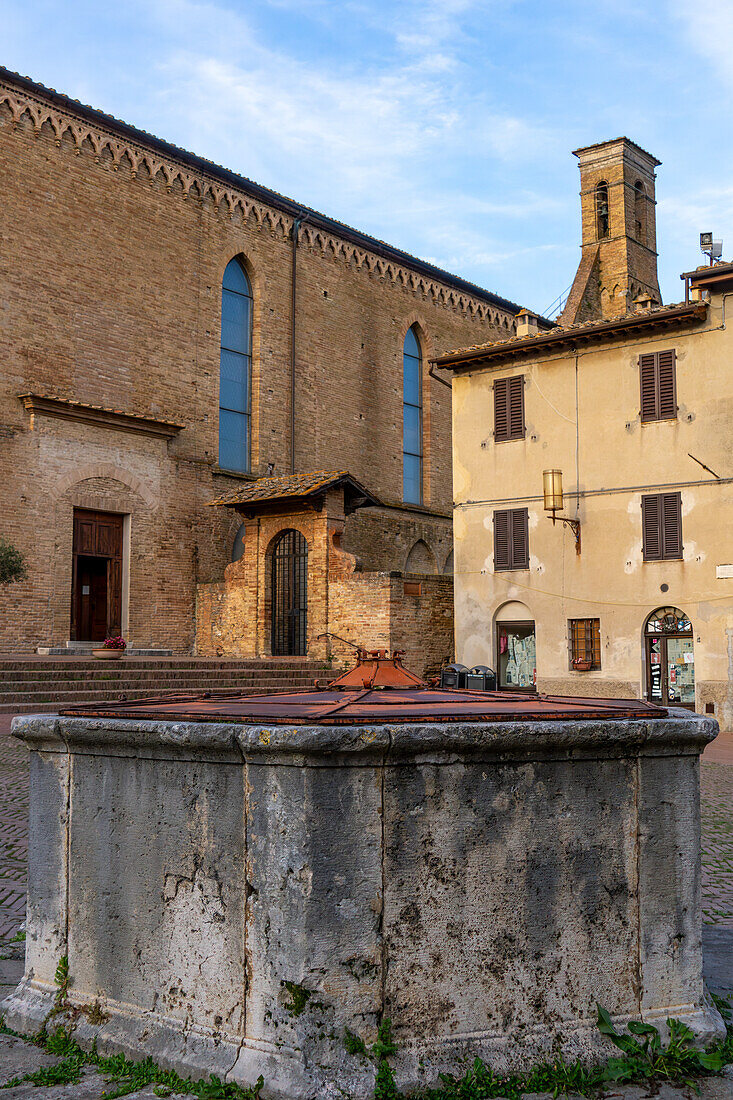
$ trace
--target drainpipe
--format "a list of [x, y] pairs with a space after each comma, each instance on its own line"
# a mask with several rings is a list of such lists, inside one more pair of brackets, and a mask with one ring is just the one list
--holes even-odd
[[435, 372], [435, 364], [431, 361], [428, 373], [430, 377], [434, 379], [450, 389], [452, 389], [452, 380], [443, 378]]
[[297, 251], [300, 228], [308, 218], [307, 214], [302, 213], [293, 221], [292, 238], [291, 298], [291, 362], [290, 425], [290, 472], [294, 474], [296, 470], [296, 416], [295, 412], [296, 390], [296, 301], [297, 279]]

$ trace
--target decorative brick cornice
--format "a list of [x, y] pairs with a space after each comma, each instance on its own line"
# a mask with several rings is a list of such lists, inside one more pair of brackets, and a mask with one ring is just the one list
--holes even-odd
[[[291, 235], [294, 218], [251, 196], [235, 186], [226, 186], [207, 173], [204, 166], [195, 169], [176, 159], [174, 154], [163, 155], [146, 145], [142, 133], [140, 141], [122, 137], [104, 124], [105, 115], [96, 111], [94, 124], [83, 116], [88, 109], [80, 108], [79, 117], [72, 114], [73, 104], [68, 111], [30, 90], [22, 90], [6, 80], [0, 80], [0, 108], [4, 104], [10, 113], [12, 126], [18, 126], [26, 116], [38, 133], [46, 124], [52, 129], [56, 146], [60, 147], [65, 137], [73, 142], [76, 156], [89, 155], [99, 164], [108, 155], [114, 172], [125, 164], [134, 179], [154, 185], [160, 178], [169, 193], [200, 202], [210, 201], [220, 216], [241, 216], [244, 222], [252, 218], [256, 226], [287, 238]], [[363, 270], [371, 276], [388, 279], [408, 292], [425, 296], [437, 304], [487, 322], [510, 333], [516, 330], [514, 303], [498, 304], [504, 300], [487, 301], [402, 263], [377, 254], [319, 226], [309, 225], [306, 221], [300, 231], [301, 240], [315, 251]]]
[[183, 429], [184, 425], [97, 406], [90, 405], [69, 399], [26, 393], [18, 396], [26, 408], [31, 414], [32, 418], [39, 415], [81, 422], [130, 433], [142, 434], [170, 440]]

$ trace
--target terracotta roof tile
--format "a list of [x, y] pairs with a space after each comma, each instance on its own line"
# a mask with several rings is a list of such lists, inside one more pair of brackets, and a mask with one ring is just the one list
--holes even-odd
[[[545, 340], [551, 335], [557, 339], [563, 334], [591, 332], [609, 324], [608, 319], [598, 319], [590, 322], [586, 321], [564, 326], [558, 325], [551, 330], [545, 330], [531, 335], [521, 336], [511, 336], [506, 338], [452, 350], [443, 354], [435, 360], [436, 362], [474, 352], [478, 353], [501, 347], [514, 347], [531, 346], [535, 341]], [[629, 321], [653, 316], [660, 317], [667, 313], [671, 313], [691, 303], [682, 302], [674, 304], [630, 311], [617, 320], [622, 321]]]
[[377, 499], [346, 471], [317, 471], [307, 473], [261, 478], [209, 502], [210, 505], [233, 506], [316, 496], [331, 488], [344, 484], [352, 490], [352, 495], [362, 495], [368, 499], [370, 503], [378, 503]]

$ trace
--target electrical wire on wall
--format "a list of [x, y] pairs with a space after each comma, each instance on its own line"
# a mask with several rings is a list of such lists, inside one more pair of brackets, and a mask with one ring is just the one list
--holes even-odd
[[[525, 585], [515, 579], [506, 579], [499, 573], [490, 573], [495, 580], [501, 577], [507, 588], [519, 588], [537, 595], [547, 596], [559, 600], [571, 600], [575, 602], [598, 606], [641, 607], [648, 607], [648, 602], [600, 600], [588, 597], [567, 595], [562, 592], [554, 592], [542, 589], [532, 585]], [[711, 603], [723, 600], [731, 601], [731, 593], [720, 595], [685, 596], [685, 602], [690, 603]], [[489, 570], [462, 570], [454, 572], [454, 576], [474, 576], [489, 575]]]

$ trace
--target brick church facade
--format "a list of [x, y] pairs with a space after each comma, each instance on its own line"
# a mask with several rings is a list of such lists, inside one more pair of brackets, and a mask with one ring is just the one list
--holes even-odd
[[[306, 650], [312, 655], [326, 652], [315, 632], [348, 630], [350, 640], [389, 644], [417, 630], [451, 632], [451, 390], [428, 363], [443, 351], [515, 332], [518, 306], [212, 164], [8, 71], [0, 69], [0, 188], [2, 195], [0, 270], [0, 417], [1, 535], [24, 553], [28, 578], [0, 590], [0, 651], [27, 651], [122, 631], [134, 646], [193, 652], [263, 656], [291, 643], [276, 640], [271, 586], [285, 584], [285, 606], [293, 603], [294, 562], [310, 549], [306, 575]], [[293, 495], [299, 477], [326, 489]], [[376, 629], [385, 614], [392, 626]]]

